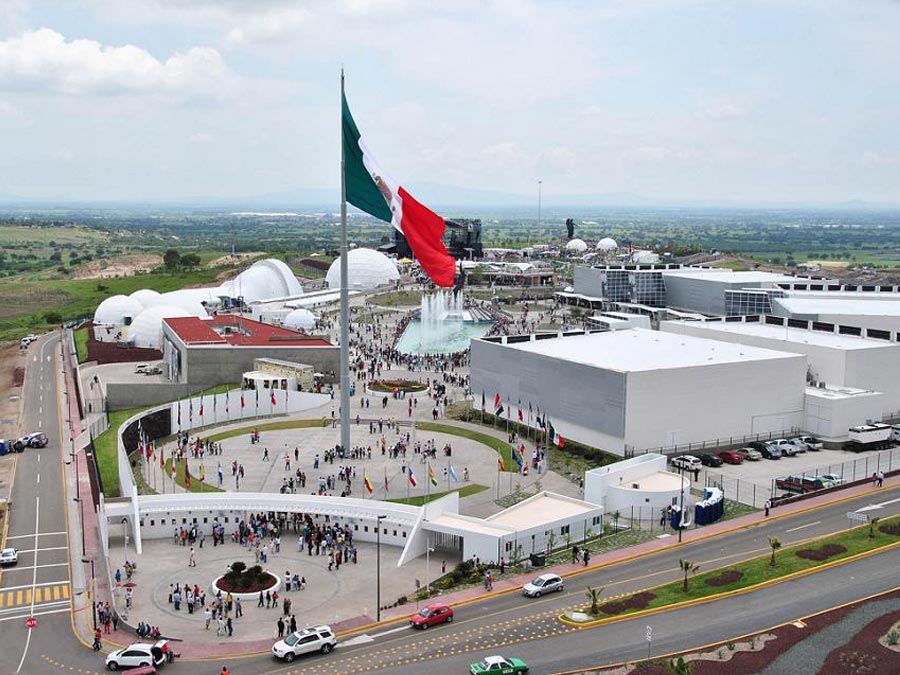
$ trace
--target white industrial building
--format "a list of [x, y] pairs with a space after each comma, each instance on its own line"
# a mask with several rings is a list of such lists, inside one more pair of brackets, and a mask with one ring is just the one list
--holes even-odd
[[631, 450], [651, 449], [738, 436], [781, 431], [799, 427], [803, 419], [807, 361], [804, 355], [644, 329], [634, 329], [608, 332], [510, 336], [476, 339], [471, 342], [471, 385], [474, 392], [484, 392], [488, 399], [499, 393], [502, 400], [521, 401], [546, 414], [558, 432], [568, 438], [618, 454]]
[[[667, 321], [659, 323], [662, 331], [806, 355], [808, 363], [807, 381], [815, 386], [820, 383], [847, 391], [853, 389], [882, 393], [880, 400], [885, 409], [877, 411], [878, 416], [900, 410], [900, 343], [788, 326], [784, 320], [778, 320], [785, 325], [777, 325], [765, 320], [749, 320], [745, 319], [734, 321]], [[869, 411], [873, 405], [871, 396], [866, 396]], [[865, 417], [852, 422], [858, 424], [866, 421]]]
[[681, 500], [690, 498], [690, 479], [668, 471], [666, 455], [649, 453], [587, 471], [584, 477], [584, 500], [600, 505], [607, 514], [618, 512], [630, 518], [632, 513], [638, 518], [652, 516], [669, 506], [678, 506]]

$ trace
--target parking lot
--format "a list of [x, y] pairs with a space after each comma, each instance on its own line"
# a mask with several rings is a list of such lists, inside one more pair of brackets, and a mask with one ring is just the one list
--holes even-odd
[[767, 499], [789, 493], [775, 487], [776, 478], [791, 475], [820, 476], [824, 474], [832, 474], [842, 477], [845, 483], [866, 478], [879, 471], [887, 472], [900, 467], [900, 446], [885, 450], [857, 453], [835, 450], [811, 451], [794, 456], [773, 460], [745, 461], [739, 465], [723, 464], [720, 468], [703, 467], [694, 486], [714, 485], [724, 490], [726, 497], [762, 509]]

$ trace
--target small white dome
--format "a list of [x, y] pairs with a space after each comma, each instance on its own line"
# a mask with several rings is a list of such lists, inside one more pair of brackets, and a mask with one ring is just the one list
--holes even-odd
[[[367, 248], [358, 248], [348, 251], [348, 288], [354, 290], [366, 290], [399, 280], [400, 276], [396, 263], [381, 252]], [[331, 264], [326, 275], [326, 280], [330, 289], [340, 289], [340, 259], [338, 258]]]
[[306, 331], [315, 329], [317, 322], [316, 316], [310, 311], [306, 309], [300, 308], [292, 311], [284, 318], [282, 323], [284, 327]]
[[128, 323], [144, 310], [144, 306], [138, 300], [128, 296], [122, 295], [114, 295], [102, 301], [98, 306], [95, 312], [93, 320], [95, 324], [112, 325], [120, 326]]
[[163, 318], [189, 317], [194, 315], [181, 307], [172, 305], [158, 304], [144, 310], [138, 315], [128, 329], [128, 337], [135, 347], [161, 349], [161, 326]]
[[596, 249], [602, 251], [609, 251], [616, 250], [618, 246], [617, 242], [613, 239], [609, 237], [606, 237], [599, 240], [596, 246]]
[[138, 301], [145, 307], [149, 306], [160, 295], [157, 291], [150, 289], [141, 289], [132, 293], [129, 297]]
[[582, 253], [587, 250], [588, 246], [582, 239], [578, 238], [574, 238], [566, 244], [566, 250], [569, 252]]
[[248, 269], [229, 282], [225, 282], [220, 288], [223, 292], [227, 290], [232, 297], [242, 297], [246, 303], [277, 298], [296, 296], [303, 293], [303, 288], [288, 266], [282, 261], [275, 259], [266, 259], [255, 263]]

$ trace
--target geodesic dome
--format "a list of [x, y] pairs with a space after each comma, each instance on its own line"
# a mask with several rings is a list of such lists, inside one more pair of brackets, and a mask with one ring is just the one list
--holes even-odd
[[143, 304], [132, 298], [124, 295], [114, 295], [102, 301], [95, 310], [93, 321], [96, 324], [121, 326], [128, 323], [144, 310]]
[[317, 322], [316, 316], [310, 311], [306, 309], [300, 308], [292, 311], [283, 320], [282, 325], [287, 328], [306, 331], [315, 329]]
[[208, 311], [204, 307], [203, 302], [212, 303], [220, 302], [218, 296], [211, 294], [208, 289], [180, 289], [182, 290], [173, 291], [162, 294], [157, 300], [149, 305], [151, 307], [159, 304], [176, 306], [181, 307], [188, 311], [191, 315], [195, 315], [202, 318], [208, 315]]
[[221, 292], [235, 298], [242, 297], [245, 302], [252, 302], [299, 295], [303, 293], [303, 288], [288, 266], [282, 261], [274, 259], [266, 259], [255, 263], [249, 268], [233, 279], [222, 284], [219, 288]]
[[161, 327], [163, 318], [191, 317], [196, 315], [181, 307], [172, 305], [158, 304], [144, 310], [134, 320], [128, 330], [128, 338], [136, 347], [161, 349]]
[[576, 238], [571, 240], [566, 244], [566, 248], [567, 252], [572, 253], [582, 253], [586, 251], [588, 247], [586, 243], [581, 238]]
[[153, 303], [160, 295], [157, 291], [150, 289], [140, 289], [130, 294], [129, 297], [141, 303], [145, 307], [146, 307]]
[[[352, 290], [366, 290], [399, 280], [400, 276], [395, 262], [379, 251], [367, 248], [358, 248], [348, 251], [348, 288]], [[336, 259], [330, 266], [326, 275], [326, 280], [330, 289], [340, 289], [340, 259]]]
[[609, 251], [616, 250], [618, 246], [617, 242], [613, 239], [609, 237], [605, 237], [597, 242], [596, 249], [600, 251]]

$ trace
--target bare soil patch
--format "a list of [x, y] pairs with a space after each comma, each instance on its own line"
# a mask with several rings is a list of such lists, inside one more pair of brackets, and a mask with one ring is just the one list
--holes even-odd
[[736, 570], [727, 570], [716, 576], [706, 579], [704, 583], [707, 585], [714, 587], [721, 587], [737, 581], [743, 578], [743, 572]]
[[893, 523], [879, 526], [879, 531], [883, 533], [896, 536], [900, 536], [900, 523]]
[[22, 388], [24, 380], [26, 358], [31, 350], [21, 350], [16, 342], [0, 349], [0, 391], [5, 392], [0, 401], [0, 437], [13, 438], [22, 435], [20, 427], [20, 413], [22, 402]]
[[162, 264], [162, 257], [154, 254], [131, 254], [117, 257], [113, 259], [107, 259], [90, 262], [76, 269], [71, 276], [75, 279], [96, 279], [126, 277], [141, 273], [146, 273]]
[[795, 552], [797, 556], [804, 559], [816, 561], [823, 561], [829, 558], [846, 552], [846, 547], [838, 544], [827, 544], [815, 549], [805, 549]]
[[243, 252], [232, 255], [230, 254], [218, 257], [212, 260], [205, 265], [206, 267], [211, 268], [226, 266], [231, 265], [236, 265], [246, 261], [265, 256], [265, 252]]
[[616, 615], [631, 610], [638, 610], [645, 609], [649, 602], [656, 597], [653, 593], [647, 592], [641, 592], [622, 599], [613, 601], [600, 605], [599, 609], [601, 613], [609, 615]]
[[900, 618], [900, 612], [891, 612], [872, 621], [850, 639], [845, 645], [836, 648], [828, 655], [819, 674], [826, 675], [841, 673], [860, 673], [885, 674], [898, 672], [898, 653], [892, 648], [887, 648], [880, 641]]

